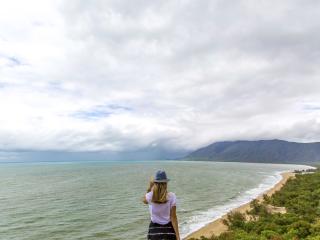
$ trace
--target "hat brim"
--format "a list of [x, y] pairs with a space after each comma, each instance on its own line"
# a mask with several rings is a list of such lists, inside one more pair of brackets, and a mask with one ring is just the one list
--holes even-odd
[[154, 182], [158, 183], [162, 183], [170, 181], [170, 179], [165, 179], [163, 180], [154, 180]]

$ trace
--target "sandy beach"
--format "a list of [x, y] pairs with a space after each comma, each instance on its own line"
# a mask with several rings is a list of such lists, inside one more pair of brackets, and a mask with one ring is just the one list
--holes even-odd
[[[193, 238], [200, 238], [201, 236], [210, 237], [214, 234], [219, 235], [224, 232], [227, 231], [227, 227], [223, 223], [223, 219], [226, 219], [227, 215], [227, 213], [220, 218], [215, 220], [203, 227], [187, 236], [185, 240]], [[260, 201], [263, 200], [263, 195], [266, 194], [270, 196], [282, 188], [282, 186], [286, 183], [288, 179], [295, 176], [296, 175], [292, 172], [286, 172], [281, 174], [282, 178], [275, 186], [258, 196], [256, 199]], [[237, 211], [243, 213], [244, 213], [248, 210], [250, 210], [250, 203], [245, 203], [247, 204], [242, 205], [237, 208], [234, 209], [230, 212], [234, 212]]]

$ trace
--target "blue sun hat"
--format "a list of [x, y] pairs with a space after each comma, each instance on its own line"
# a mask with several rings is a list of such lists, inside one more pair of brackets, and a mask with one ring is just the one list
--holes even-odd
[[166, 172], [162, 170], [158, 170], [155, 174], [154, 178], [154, 182], [159, 183], [164, 183], [169, 181], [169, 179], [167, 177]]

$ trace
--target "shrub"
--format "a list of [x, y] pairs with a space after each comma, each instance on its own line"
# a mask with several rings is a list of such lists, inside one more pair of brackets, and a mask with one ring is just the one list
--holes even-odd
[[239, 212], [232, 212], [227, 215], [227, 219], [225, 219], [224, 218], [223, 223], [229, 227], [229, 229], [243, 228], [245, 224], [245, 215]]

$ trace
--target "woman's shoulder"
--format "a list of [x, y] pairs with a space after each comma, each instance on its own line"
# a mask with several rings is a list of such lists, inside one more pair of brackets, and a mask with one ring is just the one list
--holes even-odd
[[176, 206], [177, 198], [176, 199], [176, 194], [172, 192], [169, 192], [168, 195], [168, 201], [170, 204], [170, 206]]
[[153, 193], [151, 190], [149, 193], [148, 191], [145, 195], [147, 199], [148, 198], [152, 197]]
[[174, 198], [175, 199], [176, 198], [176, 194], [172, 192], [168, 192], [168, 197], [170, 198]]

